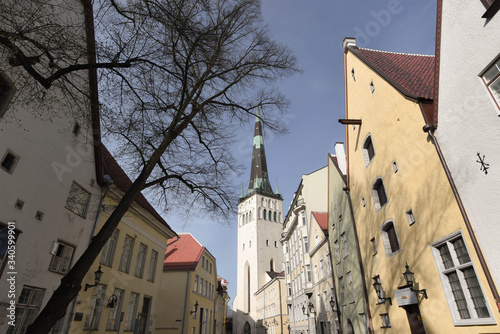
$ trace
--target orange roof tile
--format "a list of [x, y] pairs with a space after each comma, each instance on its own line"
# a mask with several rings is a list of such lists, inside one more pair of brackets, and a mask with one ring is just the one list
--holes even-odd
[[327, 232], [328, 230], [328, 214], [325, 212], [312, 212], [312, 214], [314, 217], [316, 221], [322, 230]]
[[378, 73], [403, 94], [414, 99], [433, 99], [434, 87], [434, 77], [435, 57], [432, 55], [421, 55], [397, 53], [367, 49], [350, 46], [347, 48]]
[[172, 238], [167, 241], [167, 247], [165, 255], [163, 269], [164, 271], [175, 270], [185, 270], [187, 269], [194, 270], [198, 264], [205, 249], [191, 234], [187, 233], [183, 234], [178, 234], [179, 238]]

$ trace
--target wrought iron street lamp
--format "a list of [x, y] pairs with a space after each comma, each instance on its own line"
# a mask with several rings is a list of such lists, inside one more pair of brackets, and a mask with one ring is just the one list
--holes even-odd
[[422, 294], [425, 299], [429, 298], [428, 297], [425, 289], [418, 290], [414, 289], [414, 281], [415, 283], [414, 277], [414, 273], [409, 270], [409, 266], [406, 262], [405, 268], [406, 268], [405, 272], [403, 272], [404, 279], [406, 280], [407, 284], [410, 288], [410, 289], [418, 294]]
[[373, 277], [374, 282], [373, 285], [374, 288], [378, 299], [382, 302], [385, 303], [385, 302], [389, 302], [390, 305], [392, 305], [392, 302], [391, 297], [386, 297], [385, 298], [384, 293], [380, 279], [381, 278], [377, 275], [378, 276]]
[[95, 284], [91, 285], [86, 283], [84, 291], [87, 291], [87, 289], [93, 287], [97, 286], [100, 281], [101, 277], [102, 277], [103, 273], [101, 269], [101, 265], [100, 264], [98, 270], [94, 272], [94, 274]]

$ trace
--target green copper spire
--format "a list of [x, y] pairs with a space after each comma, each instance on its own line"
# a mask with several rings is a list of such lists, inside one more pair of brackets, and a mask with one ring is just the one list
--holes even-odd
[[252, 158], [250, 181], [247, 193], [247, 197], [255, 193], [274, 197], [281, 196], [273, 192], [268, 176], [267, 164], [264, 146], [263, 133], [262, 129], [263, 125], [260, 115], [260, 109], [257, 108], [255, 123]]

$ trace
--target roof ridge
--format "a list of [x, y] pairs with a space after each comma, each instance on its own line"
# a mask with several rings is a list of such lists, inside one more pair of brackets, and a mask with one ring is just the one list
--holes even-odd
[[435, 57], [435, 55], [418, 54], [414, 53], [408, 53], [389, 51], [372, 49], [368, 48], [356, 47], [361, 50], [372, 51], [376, 52], [394, 54], [401, 55], [416, 56], [431, 57]]

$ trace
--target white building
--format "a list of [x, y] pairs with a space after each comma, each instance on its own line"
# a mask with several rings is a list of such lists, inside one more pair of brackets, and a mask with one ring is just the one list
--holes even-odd
[[[100, 187], [101, 179], [97, 178], [95, 158], [101, 154], [94, 149], [94, 142], [99, 135], [97, 103], [83, 96], [82, 101], [76, 101], [61, 92], [56, 84], [47, 90], [38, 86], [39, 92], [45, 93], [45, 103], [37, 101], [35, 85], [28, 86], [27, 74], [6, 49], [0, 47], [0, 225], [2, 239], [0, 257], [0, 332], [12, 334], [23, 333], [47, 302], [63, 277], [88, 245], [96, 222], [96, 214], [101, 196]], [[92, 30], [91, 20], [85, 20], [85, 6], [91, 6], [89, 2], [72, 1], [71, 5], [40, 9], [51, 11], [51, 17], [57, 21], [62, 18], [68, 19], [75, 31], [69, 31], [76, 36], [74, 50], [86, 51], [86, 34]], [[69, 78], [78, 89], [90, 95], [98, 89], [89, 82], [96, 82], [96, 71], [82, 71]], [[10, 231], [14, 232], [16, 243], [7, 252], [3, 243]], [[43, 72], [43, 65], [47, 60], [44, 54], [37, 59], [33, 59], [34, 67]], [[60, 321], [51, 333], [61, 333], [65, 330], [66, 322]], [[93, 61], [91, 53], [81, 58], [82, 62]], [[8, 22], [1, 22], [2, 28], [9, 29]], [[15, 311], [7, 309], [15, 302]], [[87, 8], [86, 14], [91, 16], [91, 8]]]
[[[322, 329], [330, 328], [331, 324], [325, 315], [328, 309], [324, 306], [325, 299], [331, 299], [331, 288], [333, 283], [330, 266], [324, 261], [329, 251], [327, 239], [311, 213], [316, 212], [327, 212], [328, 169], [325, 167], [312, 173], [304, 175], [292, 201], [289, 211], [285, 217], [283, 237], [280, 241], [283, 245], [284, 261], [287, 289], [287, 303], [289, 308], [290, 326], [290, 332], [296, 334], [308, 333], [313, 334]], [[318, 329], [316, 325], [318, 311], [322, 311], [321, 321], [325, 326]], [[317, 298], [317, 291], [322, 291], [326, 285], [330, 286], [325, 297], [322, 292]], [[316, 256], [315, 261], [311, 258], [311, 254]]]
[[438, 29], [436, 55], [438, 92], [434, 94], [438, 101], [432, 118], [427, 121], [435, 130], [437, 141], [437, 147], [441, 149], [452, 180], [459, 194], [458, 203], [463, 205], [462, 210], [465, 220], [470, 222], [472, 232], [468, 232], [474, 240], [477, 236], [478, 245], [476, 249], [482, 251], [485, 260], [481, 267], [490, 271], [489, 287], [498, 300], [498, 290], [500, 282], [500, 262], [498, 256], [500, 249], [497, 207], [500, 200], [500, 59], [500, 24], [499, 1], [471, 1], [458, 5], [456, 1], [442, 0], [438, 2]]
[[258, 112], [256, 117], [250, 182], [246, 196], [242, 193], [238, 206], [238, 234], [237, 267], [237, 293], [233, 306], [233, 333], [237, 334], [255, 332], [256, 325], [259, 321], [257, 313], [256, 292], [267, 283], [268, 276], [265, 272], [269, 271], [282, 272], [282, 248], [279, 242], [282, 229], [282, 198], [278, 191], [274, 193], [269, 181], [263, 138], [262, 123]]

